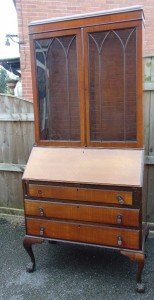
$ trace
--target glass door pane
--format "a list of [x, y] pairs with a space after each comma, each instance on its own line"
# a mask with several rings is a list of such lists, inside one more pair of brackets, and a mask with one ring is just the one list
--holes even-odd
[[88, 73], [89, 79], [89, 111], [90, 141], [99, 142], [107, 142], [114, 141], [119, 142], [136, 141], [137, 136], [136, 115], [136, 28], [126, 28], [124, 29], [120, 29], [88, 33], [88, 67], [89, 69]]
[[61, 141], [80, 141], [80, 107], [78, 89], [77, 47], [76, 39], [76, 35], [53, 37], [46, 39], [40, 39], [35, 41], [36, 60], [37, 72], [37, 80], [39, 104], [40, 140]]

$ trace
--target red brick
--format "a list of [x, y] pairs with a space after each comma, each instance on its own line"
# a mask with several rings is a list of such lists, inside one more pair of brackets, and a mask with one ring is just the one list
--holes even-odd
[[25, 98], [32, 99], [32, 82], [31, 78], [30, 55], [29, 42], [28, 29], [28, 25], [31, 21], [36, 20], [45, 19], [49, 19], [53, 17], [73, 14], [89, 12], [101, 10], [111, 9], [133, 5], [143, 5], [146, 21], [146, 26], [144, 48], [144, 54], [148, 55], [154, 54], [154, 38], [153, 40], [154, 32], [153, 26], [154, 22], [154, 1], [144, 0], [136, 0], [132, 1], [128, 0], [88, 0], [49, 0], [16, 0], [16, 5], [18, 18], [19, 38], [26, 43], [24, 48], [23, 46], [20, 47], [21, 59], [21, 69], [23, 88], [23, 97]]

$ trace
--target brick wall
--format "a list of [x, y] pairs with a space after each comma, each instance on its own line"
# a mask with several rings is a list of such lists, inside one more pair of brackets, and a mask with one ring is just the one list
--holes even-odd
[[31, 21], [50, 18], [60, 16], [83, 13], [116, 8], [134, 5], [143, 5], [146, 21], [146, 26], [144, 42], [144, 55], [150, 55], [154, 54], [154, 15], [154, 1], [146, 0], [107, 0], [16, 0], [16, 6], [18, 18], [19, 36], [20, 40], [24, 41], [25, 45], [20, 45], [21, 63], [22, 82], [23, 88], [23, 97], [27, 98], [32, 100], [32, 87], [31, 80], [30, 57], [29, 43], [28, 30], [28, 25]]

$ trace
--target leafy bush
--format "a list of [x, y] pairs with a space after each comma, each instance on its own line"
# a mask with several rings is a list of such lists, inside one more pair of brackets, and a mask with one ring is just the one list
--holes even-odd
[[2, 68], [0, 68], [0, 93], [6, 93], [7, 91], [7, 84], [6, 83], [9, 78], [9, 77], [6, 70]]

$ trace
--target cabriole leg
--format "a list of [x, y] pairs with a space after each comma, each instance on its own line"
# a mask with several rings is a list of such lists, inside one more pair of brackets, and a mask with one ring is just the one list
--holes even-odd
[[32, 245], [35, 244], [44, 242], [44, 240], [39, 238], [37, 238], [25, 237], [23, 241], [23, 245], [24, 247], [31, 259], [31, 261], [26, 268], [26, 271], [30, 273], [34, 271], [35, 271], [35, 267], [36, 267], [34, 254], [32, 249]]
[[137, 264], [137, 272], [136, 276], [137, 286], [136, 288], [137, 292], [142, 293], [146, 292], [145, 291], [145, 285], [143, 284], [141, 279], [142, 273], [144, 266], [144, 257], [143, 260], [138, 261]]
[[141, 279], [142, 273], [144, 267], [145, 257], [144, 253], [137, 253], [136, 251], [136, 253], [125, 251], [120, 251], [120, 253], [128, 257], [129, 257], [130, 260], [137, 262], [137, 266], [136, 281], [137, 282], [136, 291], [140, 293], [144, 293], [145, 291], [145, 285], [143, 284]]

